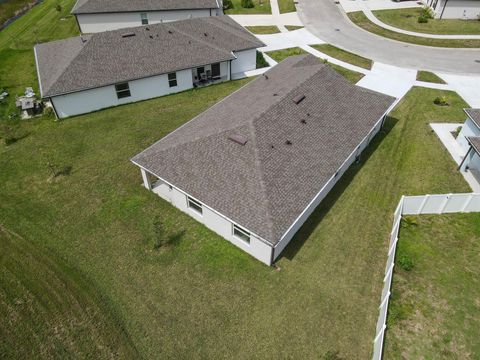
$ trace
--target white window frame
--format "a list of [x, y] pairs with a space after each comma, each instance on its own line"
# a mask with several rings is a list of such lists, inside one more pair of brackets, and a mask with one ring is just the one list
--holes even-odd
[[[121, 83], [115, 84], [115, 88], [116, 94], [118, 99], [121, 99], [131, 97], [131, 93], [128, 82], [123, 82], [125, 83]], [[122, 89], [119, 90], [117, 87], [125, 85], [126, 85], [126, 88]]]
[[144, 12], [142, 12], [141, 14], [140, 12], [141, 24], [144, 25], [148, 25], [149, 23], [148, 17], [148, 13]]
[[[234, 238], [239, 240], [248, 245], [250, 245], [251, 237], [251, 233], [246, 230], [235, 224], [232, 224], [232, 234]], [[238, 232], [246, 237], [248, 238], [246, 239], [245, 239], [237, 235], [236, 232]]]
[[[167, 76], [168, 81], [169, 85], [170, 88], [178, 86], [177, 75], [176, 71], [171, 73], [168, 73]], [[173, 74], [173, 78], [169, 78], [172, 76]], [[171, 84], [174, 82], [174, 85]]]
[[[203, 207], [202, 203], [194, 199], [189, 196], [187, 196], [187, 208], [188, 208], [192, 210], [197, 214], [201, 216], [203, 216]], [[192, 203], [195, 206], [191, 206]], [[198, 207], [199, 209], [196, 208]]]

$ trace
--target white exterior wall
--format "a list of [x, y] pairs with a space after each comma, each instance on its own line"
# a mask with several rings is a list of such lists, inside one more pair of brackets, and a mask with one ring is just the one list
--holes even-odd
[[[76, 15], [79, 26], [82, 33], [93, 33], [132, 27], [142, 26], [141, 17], [142, 12], [137, 12], [110, 13], [88, 14], [80, 14]], [[146, 11], [149, 22], [149, 24], [153, 24], [163, 22], [168, 22], [193, 18], [213, 16], [217, 15], [217, 9], [196, 9], [192, 10], [153, 11]]]
[[480, 171], [480, 156], [476, 153], [474, 149], [472, 148], [467, 154], [465, 160], [464, 160], [460, 169], [462, 172], [466, 171], [466, 168], [473, 169], [479, 171]]
[[[250, 237], [250, 245], [241, 240], [233, 236], [233, 222], [209, 208], [203, 205], [203, 214], [200, 214], [187, 206], [187, 195], [175, 187], [170, 188], [164, 181], [160, 180], [155, 183], [153, 191], [161, 197], [182, 211], [186, 213], [213, 231], [229, 241], [236, 246], [267, 265], [271, 265], [273, 248], [252, 234]], [[243, 228], [240, 224], [236, 224]]]
[[274, 249], [274, 260], [278, 258], [278, 257], [291, 240], [296, 233], [321, 202], [328, 194], [345, 172], [368, 145], [381, 128], [383, 117], [376, 124], [369, 134], [356, 149], [347, 159], [338, 171], [336, 175], [332, 176], [331, 178], [324, 187], [317, 195], [292, 226], [284, 235], [280, 241], [279, 241]]
[[234, 53], [237, 58], [232, 61], [231, 65], [232, 69], [231, 70], [232, 74], [242, 73], [246, 71], [255, 70], [256, 68], [256, 49], [251, 49], [247, 50], [239, 51]]
[[438, 18], [442, 15], [442, 19], [472, 19], [476, 20], [480, 12], [480, 1], [476, 0], [448, 0], [444, 11], [443, 11], [446, 0], [438, 0], [437, 4], [435, 0], [427, 0], [423, 2], [432, 7], [436, 4], [434, 11], [435, 13], [435, 17]]
[[466, 137], [475, 136], [480, 136], [480, 130], [474, 122], [469, 118], [468, 118], [462, 127], [462, 128], [457, 138], [457, 141], [465, 152], [469, 149], [470, 145], [469, 145], [467, 140]]
[[170, 88], [168, 82], [168, 75], [165, 74], [137, 80], [129, 81], [131, 96], [126, 98], [118, 99], [114, 85], [52, 97], [52, 102], [59, 118], [77, 115], [115, 106], [161, 96], [182, 91], [193, 88], [192, 72], [191, 68], [186, 70], [177, 71], [177, 86]]

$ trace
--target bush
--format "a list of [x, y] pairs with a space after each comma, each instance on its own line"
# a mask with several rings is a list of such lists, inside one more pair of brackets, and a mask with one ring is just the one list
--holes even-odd
[[154, 249], [157, 250], [166, 245], [169, 241], [168, 237], [166, 235], [165, 229], [163, 224], [159, 216], [155, 217], [153, 223]]
[[251, 0], [241, 0], [241, 7], [244, 8], [253, 8], [254, 6], [253, 1]]
[[59, 4], [57, 4], [55, 8], [58, 12], [61, 12], [62, 10], [62, 6]]
[[433, 19], [434, 17], [431, 8], [427, 6], [426, 6], [422, 8], [420, 17], [421, 16], [425, 17], [427, 20], [428, 22], [428, 19]]
[[434, 104], [441, 106], [447, 106], [450, 104], [448, 104], [446, 96], [439, 96], [434, 99]]
[[423, 16], [425, 15], [420, 15], [418, 18], [418, 23], [428, 23], [428, 17]]
[[223, 9], [226, 10], [231, 9], [233, 8], [233, 4], [231, 0], [224, 0], [223, 3]]
[[256, 54], [256, 67], [257, 69], [262, 68], [270, 66], [269, 65], [265, 59], [263, 55], [260, 51], [257, 51]]

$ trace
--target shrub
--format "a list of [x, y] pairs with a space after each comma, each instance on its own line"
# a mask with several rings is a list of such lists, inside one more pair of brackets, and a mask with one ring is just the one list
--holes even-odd
[[420, 15], [418, 18], [418, 23], [428, 23], [428, 17], [423, 16], [425, 15]]
[[397, 257], [396, 262], [400, 268], [404, 270], [405, 271], [410, 271], [414, 268], [415, 264], [414, 260], [408, 255], [403, 253], [399, 253]]
[[253, 8], [254, 6], [253, 1], [251, 0], [241, 0], [241, 7], [244, 8]]
[[446, 96], [439, 96], [434, 99], [434, 104], [441, 106], [447, 106], [450, 104], [448, 104]]
[[233, 4], [231, 0], [224, 0], [223, 3], [223, 9], [226, 10], [231, 9], [233, 8]]
[[59, 4], [57, 4], [55, 8], [58, 12], [61, 12], [62, 10], [62, 6]]
[[430, 7], [426, 6], [424, 6], [421, 10], [421, 15], [420, 13], [421, 18], [422, 16], [426, 18], [428, 22], [428, 19], [432, 19], [434, 18], [433, 13]]
[[418, 224], [417, 218], [414, 216], [406, 216], [402, 217], [402, 227], [415, 226], [419, 225]]
[[256, 54], [256, 67], [257, 69], [262, 68], [270, 66], [269, 65], [265, 59], [263, 55], [260, 51], [257, 51]]

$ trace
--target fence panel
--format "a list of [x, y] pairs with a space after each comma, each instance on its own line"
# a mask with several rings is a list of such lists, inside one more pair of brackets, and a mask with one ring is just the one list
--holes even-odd
[[420, 211], [424, 201], [425, 196], [407, 196], [409, 197], [404, 197], [403, 204], [403, 209], [402, 214], [407, 215], [411, 215], [416, 214]]
[[448, 201], [448, 195], [427, 195], [426, 197], [425, 195], [425, 200], [423, 206], [418, 213], [423, 214], [438, 214], [442, 212], [444, 206], [446, 201]]
[[464, 210], [466, 212], [480, 212], [480, 194], [472, 194], [472, 198], [471, 200]]
[[447, 203], [443, 210], [443, 213], [456, 213], [464, 211], [465, 207], [468, 203], [472, 197], [472, 194], [451, 194]]

